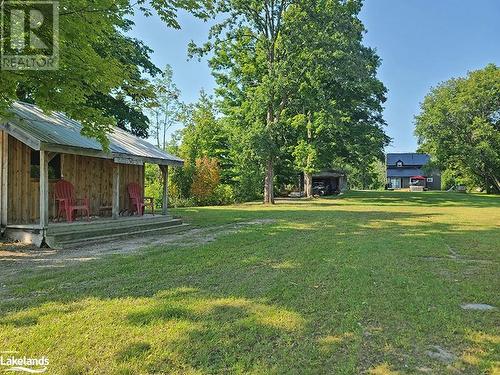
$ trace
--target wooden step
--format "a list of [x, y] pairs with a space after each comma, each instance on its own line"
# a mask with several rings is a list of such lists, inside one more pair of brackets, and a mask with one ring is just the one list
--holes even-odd
[[73, 230], [68, 229], [64, 231], [56, 232], [47, 231], [46, 237], [56, 237], [61, 241], [84, 239], [94, 237], [99, 237], [107, 235], [111, 235], [117, 233], [127, 233], [132, 231], [136, 232], [145, 231], [152, 229], [158, 229], [165, 228], [182, 224], [182, 221], [178, 219], [170, 219], [172, 220], [157, 222], [140, 222], [128, 223], [127, 225], [105, 224], [97, 226], [90, 226]]
[[123, 218], [116, 220], [99, 220], [88, 222], [82, 222], [67, 224], [56, 224], [48, 227], [45, 234], [45, 241], [48, 246], [52, 248], [59, 248], [96, 242], [102, 242], [120, 238], [126, 238], [131, 236], [161, 234], [175, 232], [179, 228], [183, 229], [186, 227], [181, 220], [166, 216], [154, 216], [156, 217], [128, 218]]
[[109, 228], [117, 228], [148, 225], [154, 225], [169, 222], [173, 220], [179, 220], [169, 216], [157, 216], [153, 217], [143, 218], [132, 217], [122, 218], [115, 220], [98, 220], [84, 221], [69, 223], [55, 223], [50, 225], [47, 229], [48, 234], [53, 235], [67, 233], [71, 233], [79, 231], [90, 231], [104, 227]]
[[92, 237], [83, 239], [73, 240], [59, 241], [57, 237], [47, 238], [50, 241], [46, 244], [53, 249], [62, 249], [85, 245], [89, 245], [97, 243], [103, 243], [118, 240], [142, 236], [150, 236], [170, 234], [175, 234], [189, 229], [189, 224], [181, 224], [163, 228], [158, 228], [146, 230], [117, 233], [110, 235]]

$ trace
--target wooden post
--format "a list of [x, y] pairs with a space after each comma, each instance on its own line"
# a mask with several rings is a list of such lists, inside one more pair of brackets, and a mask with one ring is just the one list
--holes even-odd
[[114, 219], [118, 219], [119, 217], [120, 207], [120, 199], [119, 195], [120, 191], [120, 165], [115, 163], [113, 165], [113, 169], [112, 192], [112, 218]]
[[48, 155], [46, 151], [40, 150], [40, 177], [39, 181], [40, 203], [40, 226], [42, 229], [47, 227], [49, 220], [49, 213], [48, 184]]
[[1, 147], [0, 152], [0, 222], [1, 226], [4, 226], [3, 219], [3, 194], [5, 193], [3, 187], [4, 176], [3, 175], [3, 157], [4, 141], [3, 137], [4, 131], [0, 131], [0, 143]]
[[0, 216], [1, 226], [7, 226], [8, 216], [8, 162], [9, 164], [8, 157], [9, 153], [8, 152], [9, 145], [8, 144], [8, 133], [2, 130], [1, 138], [2, 148], [0, 157], [1, 161], [0, 171], [1, 177], [0, 192], [1, 190], [0, 202], [1, 212]]
[[168, 166], [164, 165], [160, 165], [160, 170], [161, 168], [163, 182], [162, 197], [162, 213], [163, 215], [167, 215], [168, 211]]

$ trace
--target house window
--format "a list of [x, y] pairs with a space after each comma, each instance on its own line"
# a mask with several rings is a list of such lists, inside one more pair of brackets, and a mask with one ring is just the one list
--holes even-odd
[[396, 166], [399, 167], [403, 167], [403, 163], [400, 159], [398, 162], [397, 160]]
[[400, 189], [401, 187], [401, 178], [389, 178], [389, 187], [393, 189]]
[[[57, 154], [49, 161], [48, 166], [48, 173], [49, 179], [61, 179], [61, 155]], [[36, 179], [40, 179], [40, 152], [32, 149], [31, 154], [30, 177]]]
[[427, 180], [428, 183], [433, 183], [433, 177], [428, 177]]

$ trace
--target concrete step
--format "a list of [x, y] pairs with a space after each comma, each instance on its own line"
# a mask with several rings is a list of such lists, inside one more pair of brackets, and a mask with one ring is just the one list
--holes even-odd
[[187, 230], [190, 226], [187, 224], [183, 224], [179, 219], [177, 224], [163, 227], [159, 227], [147, 229], [141, 228], [138, 231], [137, 228], [129, 228], [129, 231], [115, 232], [115, 233], [82, 238], [70, 238], [65, 236], [63, 241], [59, 236], [46, 236], [46, 242], [49, 247], [56, 249], [60, 249], [106, 242], [142, 236], [149, 236], [171, 234], [178, 233]]

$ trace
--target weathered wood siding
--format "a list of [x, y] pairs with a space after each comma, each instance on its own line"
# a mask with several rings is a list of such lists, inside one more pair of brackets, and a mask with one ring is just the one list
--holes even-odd
[[31, 148], [14, 138], [9, 136], [8, 146], [9, 150], [8, 163], [8, 224], [30, 223], [38, 218], [39, 204], [39, 198], [38, 181], [30, 179], [31, 152]]
[[[92, 214], [97, 215], [101, 206], [111, 206], [112, 202], [112, 186], [113, 162], [110, 160], [67, 154], [63, 154], [61, 161], [61, 168], [64, 179], [74, 184], [77, 196], [82, 197], [87, 196], [90, 200]], [[143, 166], [120, 164], [120, 209], [128, 208], [128, 199], [127, 184], [134, 182], [139, 183], [143, 189]]]
[[[39, 180], [30, 178], [31, 148], [12, 137], [9, 137], [8, 199], [8, 224], [34, 223], [39, 221]], [[106, 205], [111, 206], [112, 198], [112, 168], [113, 164], [112, 160], [67, 154], [61, 154], [61, 174], [63, 178], [74, 184], [77, 198], [90, 197], [91, 215], [99, 215], [99, 207]], [[128, 207], [128, 200], [127, 185], [132, 182], [137, 182], [144, 188], [144, 167], [137, 165], [120, 165], [120, 210]], [[57, 180], [49, 180], [49, 215], [52, 219], [56, 214], [56, 207], [54, 195], [54, 186]]]

